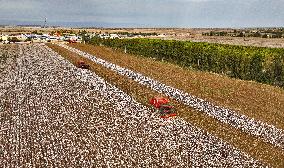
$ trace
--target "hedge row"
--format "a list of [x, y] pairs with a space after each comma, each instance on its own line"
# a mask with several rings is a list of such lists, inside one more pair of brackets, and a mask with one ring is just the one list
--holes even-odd
[[239, 46], [199, 42], [181, 41], [170, 40], [148, 39], [143, 38], [135, 39], [102, 39], [95, 37], [90, 40], [90, 44], [99, 45], [103, 45], [114, 48], [125, 50], [129, 53], [150, 57], [175, 63], [181, 66], [204, 71], [209, 71], [230, 76], [231, 77], [246, 80], [252, 80], [263, 83], [284, 87], [284, 49]]

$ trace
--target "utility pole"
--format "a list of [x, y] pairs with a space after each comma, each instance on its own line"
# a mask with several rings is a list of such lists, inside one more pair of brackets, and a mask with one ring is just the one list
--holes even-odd
[[45, 18], [43, 29], [44, 28], [47, 26], [47, 18]]

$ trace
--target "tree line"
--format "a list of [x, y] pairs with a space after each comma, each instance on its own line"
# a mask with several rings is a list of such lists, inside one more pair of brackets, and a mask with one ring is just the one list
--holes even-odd
[[150, 57], [174, 63], [184, 67], [190, 68], [203, 71], [208, 71], [226, 75], [235, 78], [246, 80], [251, 80], [267, 84], [284, 87], [284, 49], [276, 48], [253, 47], [249, 46], [241, 46], [221, 44], [215, 44], [203, 42], [178, 41], [174, 40], [146, 39], [147, 38], [131, 39], [102, 39], [95, 37], [88, 42], [95, 45], [104, 45], [112, 48], [126, 50], [130, 53], [146, 57]]

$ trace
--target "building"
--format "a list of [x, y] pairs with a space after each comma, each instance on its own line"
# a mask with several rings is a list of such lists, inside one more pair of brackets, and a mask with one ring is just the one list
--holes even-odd
[[119, 35], [115, 34], [111, 34], [109, 35], [110, 37], [108, 38], [113, 39], [120, 38]]

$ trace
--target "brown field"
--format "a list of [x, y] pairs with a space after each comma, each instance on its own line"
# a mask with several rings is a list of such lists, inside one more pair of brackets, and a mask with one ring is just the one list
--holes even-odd
[[234, 45], [251, 46], [262, 47], [279, 48], [284, 48], [284, 38], [273, 38], [275, 39], [269, 38], [271, 39], [266, 38], [248, 37], [226, 37], [216, 36], [214, 37], [197, 35], [193, 36], [192, 35], [188, 35], [180, 34], [182, 35], [174, 36], [167, 36], [160, 39], [171, 40], [169, 39], [177, 40], [199, 42], [205, 42], [214, 43], [225, 44]]
[[[278, 122], [278, 117], [284, 117], [280, 110], [283, 105], [283, 91], [281, 89], [255, 83], [235, 80], [213, 74], [184, 70], [174, 65], [143, 58], [133, 56], [102, 47], [96, 47], [78, 44], [70, 45], [88, 52], [118, 65], [140, 72], [145, 75], [177, 88], [184, 90], [195, 95], [221, 105], [225, 105], [229, 107], [236, 107], [233, 109], [241, 109], [240, 113], [248, 114], [263, 121], [269, 121], [274, 124], [277, 123], [282, 129], [281, 120]], [[221, 123], [214, 119], [196, 111], [175, 101], [174, 102], [177, 106], [177, 111], [179, 112], [179, 116], [184, 118], [194, 125], [226, 141], [257, 159], [261, 160], [275, 167], [280, 167], [284, 166], [283, 159], [284, 155], [283, 151], [257, 138], [244, 133], [237, 129], [233, 128], [226, 124]], [[89, 60], [58, 46], [49, 44], [48, 46], [62, 55], [73, 63], [76, 63], [79, 59], [83, 59], [91, 65], [91, 70], [126, 92], [140, 102], [147, 105], [149, 98], [159, 93], [138, 84], [130, 79], [121, 76], [101, 66], [94, 63]], [[262, 104], [266, 110], [263, 114], [257, 114], [252, 110], [261, 108], [259, 104], [263, 101], [267, 96], [272, 99], [277, 99], [278, 102], [271, 101], [272, 104]], [[272, 116], [264, 115], [265, 112], [269, 112]], [[248, 108], [252, 111], [250, 113], [246, 112]], [[276, 111], [269, 111], [276, 107]], [[252, 97], [247, 98], [249, 93]], [[252, 106], [257, 104], [257, 108]]]

